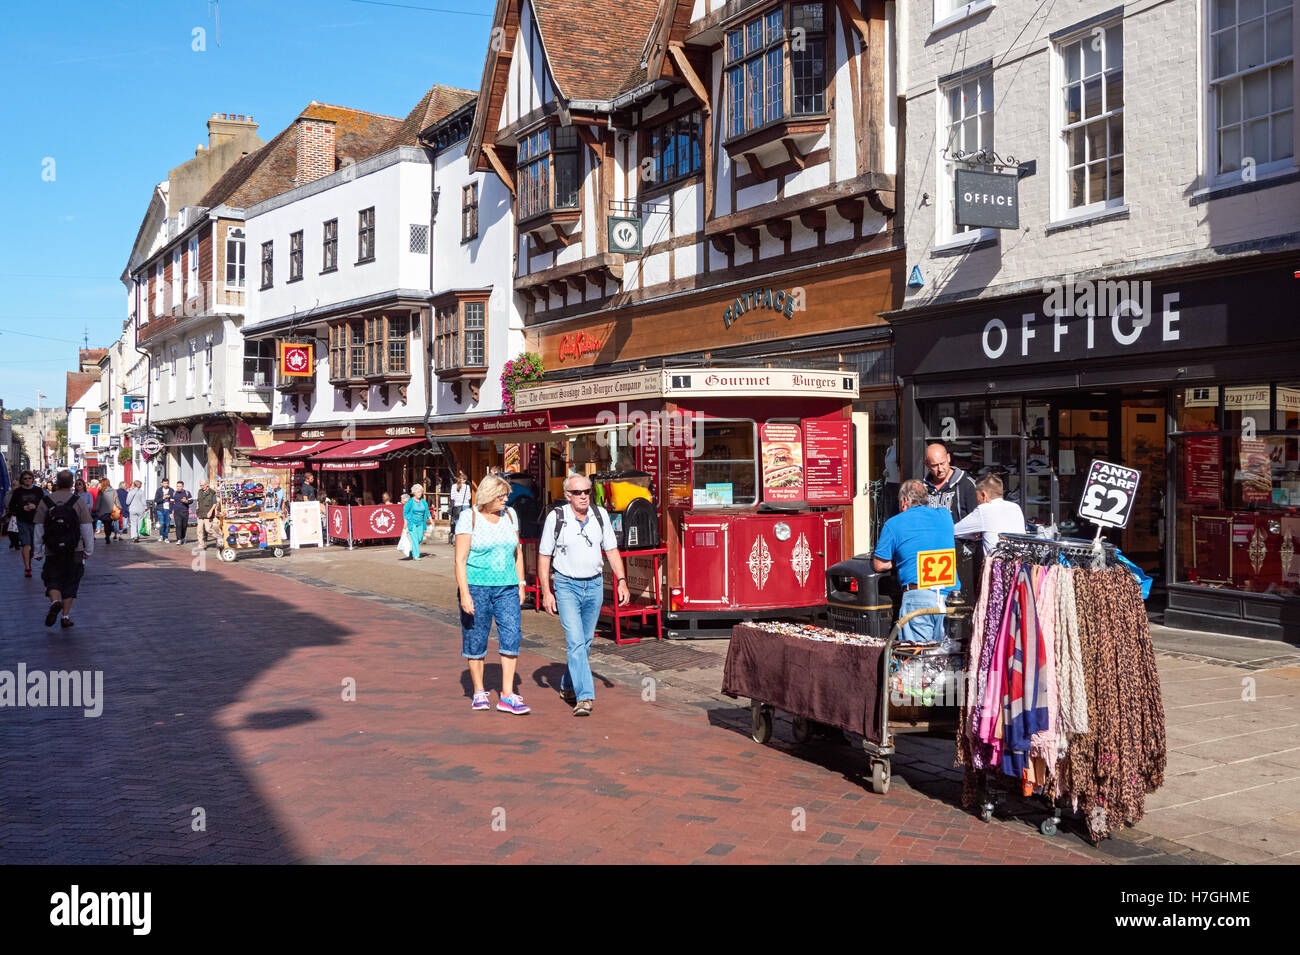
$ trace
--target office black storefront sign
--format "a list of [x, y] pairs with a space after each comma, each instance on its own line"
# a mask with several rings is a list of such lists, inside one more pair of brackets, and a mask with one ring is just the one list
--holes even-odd
[[1015, 174], [1004, 174], [958, 169], [955, 176], [956, 210], [956, 225], [964, 227], [983, 227], [1005, 229], [1019, 229], [1018, 178]]
[[968, 310], [949, 307], [891, 315], [897, 372], [905, 376], [955, 373], [987, 373], [1033, 365], [1131, 357], [1154, 361], [1172, 353], [1206, 349], [1231, 350], [1295, 340], [1295, 325], [1280, 318], [1294, 313], [1299, 284], [1288, 267], [1249, 274], [1190, 280], [1151, 282], [1141, 280], [1053, 285], [1033, 294], [974, 304]]

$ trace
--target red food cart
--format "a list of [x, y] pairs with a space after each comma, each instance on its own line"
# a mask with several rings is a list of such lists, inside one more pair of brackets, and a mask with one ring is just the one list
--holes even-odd
[[[641, 549], [623, 546], [635, 606], [615, 616], [612, 599], [605, 608], [617, 625], [628, 615], [647, 623], [647, 612], [669, 637], [726, 635], [741, 618], [807, 616], [826, 605], [825, 569], [853, 552], [853, 524], [866, 528], [867, 498], [853, 475], [866, 472], [866, 415], [851, 412], [858, 388], [857, 373], [808, 369], [684, 367], [528, 386], [516, 395], [516, 413], [471, 420], [470, 436], [523, 445], [521, 460], [546, 503], [563, 500], [562, 481], [570, 470], [590, 476], [600, 489], [608, 478], [641, 471], [657, 513], [659, 542], [641, 535]], [[607, 504], [618, 528], [623, 515]]]

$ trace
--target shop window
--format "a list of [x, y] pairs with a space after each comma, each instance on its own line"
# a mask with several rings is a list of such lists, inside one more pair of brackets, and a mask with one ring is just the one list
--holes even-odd
[[819, 116], [825, 113], [826, 53], [824, 3], [794, 3], [780, 6], [760, 16], [740, 24], [726, 33], [724, 44], [726, 67], [726, 138], [733, 139], [789, 116]]
[[710, 421], [697, 425], [700, 433], [700, 452], [694, 463], [694, 506], [701, 507], [754, 505], [758, 502], [757, 429], [753, 421]]
[[1182, 389], [1175, 401], [1179, 433], [1175, 435], [1176, 527], [1174, 581], [1208, 588], [1300, 596], [1300, 452], [1300, 384], [1284, 383]]

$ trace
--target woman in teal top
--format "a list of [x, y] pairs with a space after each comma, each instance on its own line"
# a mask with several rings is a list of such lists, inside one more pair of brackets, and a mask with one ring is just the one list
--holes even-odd
[[484, 664], [492, 622], [496, 619], [502, 679], [497, 710], [523, 715], [530, 710], [514, 690], [516, 663], [521, 640], [521, 607], [525, 597], [523, 556], [517, 515], [505, 505], [511, 489], [508, 481], [491, 474], [478, 487], [474, 506], [461, 511], [457, 522], [455, 542], [455, 572], [461, 608], [462, 654], [467, 660], [474, 690], [472, 709], [489, 710], [490, 698], [483, 685]]
[[418, 483], [411, 486], [411, 493], [403, 508], [403, 514], [406, 530], [411, 546], [411, 555], [409, 559], [420, 560], [420, 543], [426, 529], [430, 516], [428, 504], [424, 499], [424, 487]]

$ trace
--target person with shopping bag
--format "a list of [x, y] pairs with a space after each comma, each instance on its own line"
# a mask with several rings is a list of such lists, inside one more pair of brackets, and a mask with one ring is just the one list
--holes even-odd
[[424, 498], [424, 486], [418, 483], [411, 486], [410, 495], [403, 507], [403, 514], [405, 525], [404, 535], [409, 543], [410, 553], [406, 559], [421, 560], [420, 545], [426, 531], [430, 517], [429, 507]]
[[147, 508], [147, 500], [140, 480], [135, 480], [127, 493], [127, 498], [125, 510], [129, 527], [131, 541], [136, 542], [140, 540], [141, 527], [144, 520]]

